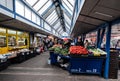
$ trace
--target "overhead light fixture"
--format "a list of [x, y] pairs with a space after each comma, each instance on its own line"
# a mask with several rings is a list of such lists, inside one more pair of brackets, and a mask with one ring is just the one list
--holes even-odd
[[108, 17], [113, 17], [113, 16], [106, 14], [99, 12], [95, 12], [95, 14], [97, 14]]

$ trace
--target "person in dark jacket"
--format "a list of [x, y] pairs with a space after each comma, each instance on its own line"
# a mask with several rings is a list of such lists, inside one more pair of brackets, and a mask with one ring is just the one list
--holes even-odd
[[71, 45], [70, 41], [69, 40], [68, 38], [67, 40], [65, 40], [64, 44], [64, 48], [68, 48], [68, 50]]
[[78, 38], [76, 45], [77, 46], [83, 46], [84, 48], [84, 44], [81, 38]]

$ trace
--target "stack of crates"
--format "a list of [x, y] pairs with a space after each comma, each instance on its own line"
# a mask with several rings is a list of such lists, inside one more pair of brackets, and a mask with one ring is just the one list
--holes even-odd
[[113, 50], [115, 51], [111, 51], [110, 54], [110, 60], [109, 67], [110, 65], [109, 70], [109, 78], [113, 79], [117, 79], [118, 77], [118, 63], [119, 57], [118, 59], [119, 53], [120, 52]]

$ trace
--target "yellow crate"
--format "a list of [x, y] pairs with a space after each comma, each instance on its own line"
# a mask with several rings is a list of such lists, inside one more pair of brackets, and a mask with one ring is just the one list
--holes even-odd
[[8, 52], [8, 48], [7, 47], [3, 47], [1, 48], [0, 49], [0, 54], [4, 54]]

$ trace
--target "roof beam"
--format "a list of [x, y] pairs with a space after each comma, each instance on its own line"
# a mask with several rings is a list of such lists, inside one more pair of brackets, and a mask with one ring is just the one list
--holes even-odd
[[106, 22], [107, 22], [109, 21], [105, 20], [94, 17], [82, 14], [79, 14], [82, 16], [94, 19]]
[[72, 7], [74, 6], [69, 2], [71, 1], [67, 0]]
[[45, 14], [44, 14], [43, 18], [45, 19], [52, 14], [53, 16], [53, 13], [54, 9], [52, 8]]
[[44, 5], [45, 7], [46, 3], [48, 3], [49, 0], [39, 9], [38, 9], [37, 13], [38, 12], [43, 8]]
[[99, 26], [97, 25], [86, 22], [82, 21], [78, 21], [76, 22], [81, 22], [86, 24], [94, 26]]
[[11, 18], [11, 19], [0, 20], [0, 22], [5, 22], [13, 20], [15, 18]]
[[54, 9], [53, 5], [54, 4], [50, 5], [51, 6], [47, 8], [47, 11], [46, 9], [42, 15], [41, 15], [44, 19], [44, 15], [46, 19], [46, 13], [48, 12], [52, 13], [52, 12]]
[[60, 6], [61, 2], [60, 0], [52, 0], [56, 8], [57, 9], [55, 9], [57, 13], [59, 18], [60, 18], [60, 22], [62, 26], [63, 31], [66, 31], [65, 25], [63, 12]]
[[53, 26], [55, 26], [55, 23], [56, 25], [59, 20], [59, 17], [52, 25]]
[[37, 0], [32, 6], [33, 7], [41, 0]]

